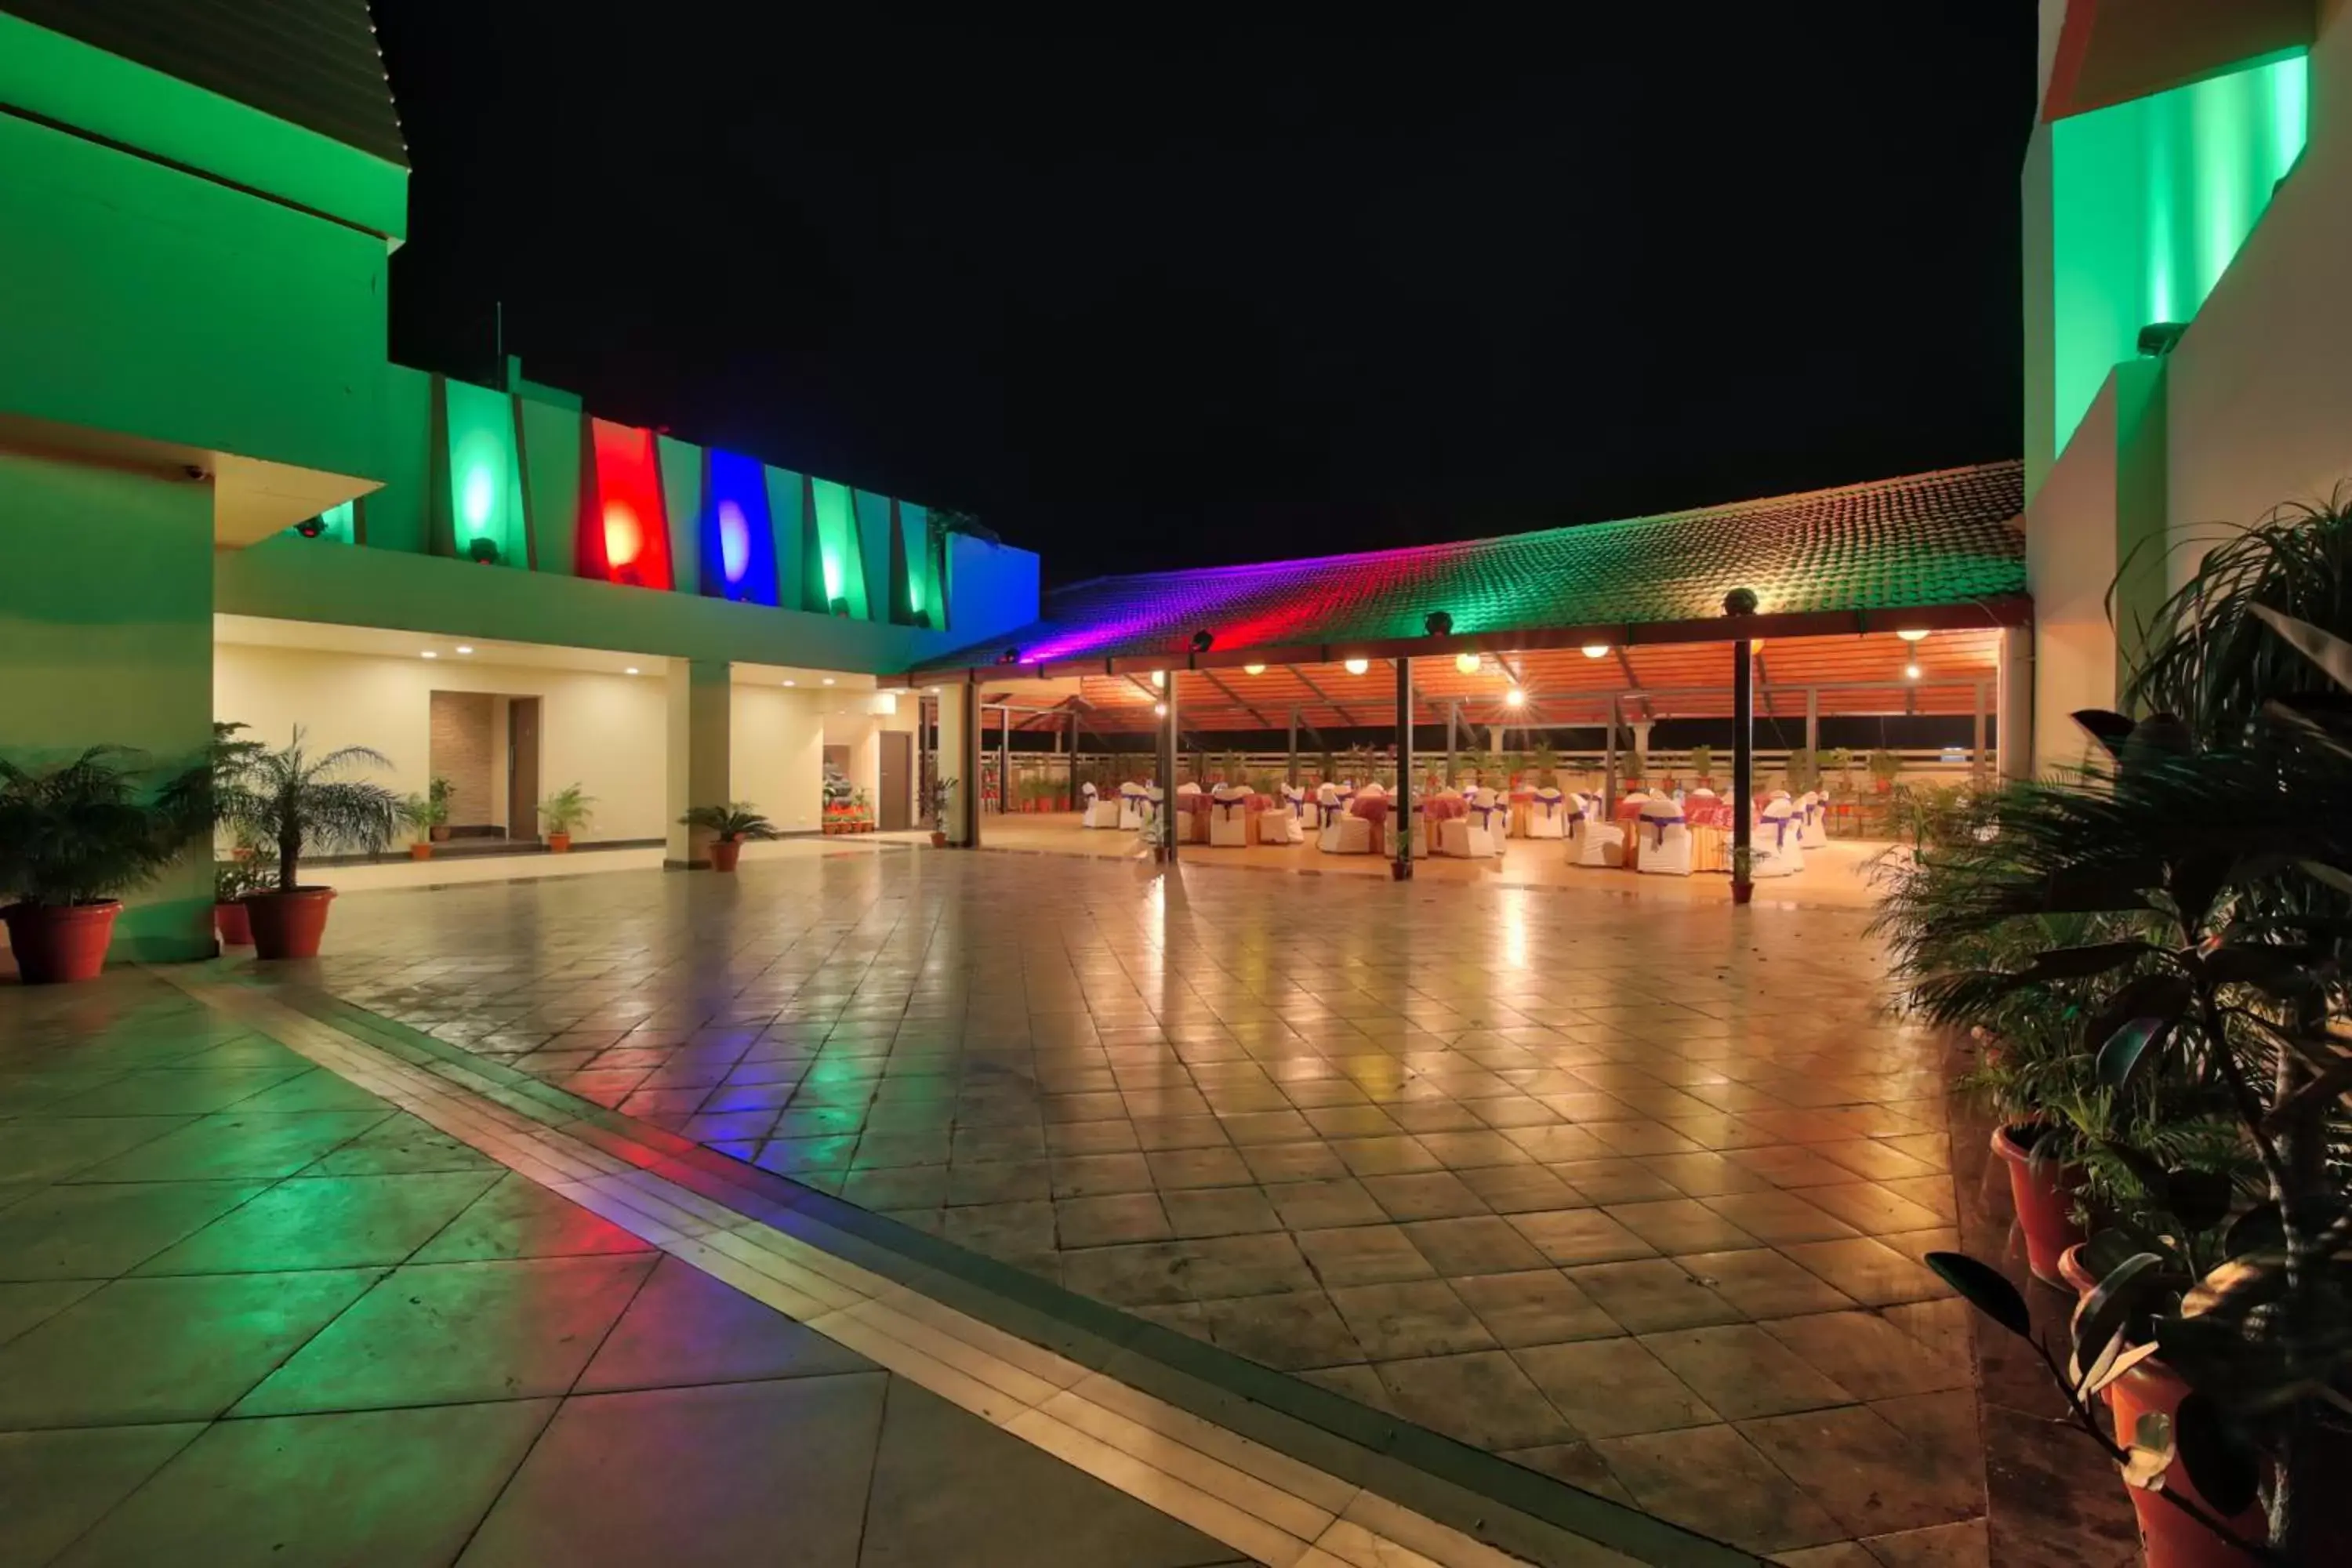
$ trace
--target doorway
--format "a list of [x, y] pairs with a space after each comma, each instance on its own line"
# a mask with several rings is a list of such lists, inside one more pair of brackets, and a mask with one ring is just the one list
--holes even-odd
[[508, 837], [514, 840], [539, 842], [539, 832], [541, 698], [517, 696], [508, 701]]
[[912, 732], [902, 731], [882, 731], [879, 735], [880, 746], [878, 795], [877, 805], [878, 828], [883, 831], [902, 831], [913, 826], [910, 812], [910, 780], [912, 773]]

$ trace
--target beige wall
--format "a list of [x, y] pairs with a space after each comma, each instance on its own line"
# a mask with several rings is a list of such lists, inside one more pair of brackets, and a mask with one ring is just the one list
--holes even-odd
[[[176, 769], [202, 761], [209, 736], [213, 498], [209, 486], [0, 451], [0, 751], [14, 758], [43, 761], [106, 742], [141, 749], [161, 768]], [[193, 853], [155, 882], [126, 897], [111, 956], [166, 962], [212, 953], [210, 860]]]
[[[382, 779], [401, 793], [423, 793], [431, 771], [432, 695], [455, 691], [490, 692], [493, 734], [504, 735], [505, 697], [535, 695], [542, 699], [542, 794], [576, 780], [599, 804], [583, 840], [663, 838], [669, 825], [666, 802], [667, 685], [658, 679], [441, 658], [437, 661], [221, 643], [215, 647], [216, 710], [221, 718], [245, 721], [264, 740], [279, 744], [299, 722], [315, 748], [366, 743], [388, 754], [395, 766]], [[730, 791], [733, 798], [752, 801], [784, 831], [814, 832], [821, 826], [821, 746], [835, 707], [858, 711], [873, 694], [834, 695], [738, 683], [730, 693]], [[494, 744], [488, 783], [495, 821], [502, 815], [505, 784], [502, 747]], [[452, 821], [475, 820], [460, 811]]]
[[220, 643], [214, 649], [215, 711], [221, 719], [244, 721], [261, 741], [281, 745], [299, 724], [314, 750], [355, 743], [372, 746], [390, 757], [392, 771], [376, 776], [401, 794], [424, 793], [430, 775], [430, 697], [435, 689], [541, 697], [541, 794], [577, 781], [596, 802], [594, 821], [580, 836], [585, 840], [659, 838], [665, 834], [665, 690], [660, 679], [456, 659], [427, 660]]
[[2311, 53], [2310, 138], [2304, 155], [2171, 356], [2169, 482], [2172, 536], [2171, 582], [2182, 582], [2221, 525], [2252, 523], [2284, 501], [2323, 500], [2352, 474], [2352, 0], [2322, 0], [2320, 36]]

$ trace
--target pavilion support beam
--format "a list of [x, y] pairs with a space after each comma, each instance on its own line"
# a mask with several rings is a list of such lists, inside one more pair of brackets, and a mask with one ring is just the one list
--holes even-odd
[[1411, 658], [1400, 658], [1394, 661], [1396, 675], [1396, 750], [1397, 786], [1393, 795], [1390, 835], [1394, 852], [1391, 874], [1396, 880], [1411, 879], [1412, 874], [1413, 779], [1413, 732], [1414, 707]]
[[1997, 750], [2000, 777], [2008, 782], [2031, 778], [2034, 772], [2032, 694], [2034, 675], [2032, 631], [2028, 626], [2004, 627], [1999, 648], [1994, 742]]
[[1973, 732], [1970, 762], [1972, 778], [1981, 778], [1986, 773], [1988, 758], [1987, 745], [1988, 687], [1986, 682], [1979, 680], [1974, 684]]
[[1753, 740], [1754, 696], [1753, 644], [1744, 636], [1734, 642], [1733, 700], [1733, 830], [1732, 891], [1735, 904], [1747, 904], [1752, 897], [1753, 885], [1751, 874], [1754, 752]]
[[999, 707], [998, 782], [999, 813], [1003, 814], [1013, 809], [1013, 787], [1010, 769], [1012, 715], [1008, 708]]
[[1195, 671], [1218, 691], [1255, 720], [1261, 730], [1271, 730], [1276, 727], [1261, 711], [1244, 700], [1211, 670], [1202, 669]]
[[1444, 782], [1450, 787], [1455, 783], [1461, 710], [1460, 699], [1453, 699], [1448, 701], [1446, 725], [1446, 752], [1444, 773]]
[[946, 833], [951, 846], [976, 847], [981, 840], [982, 717], [977, 687], [966, 681], [947, 688], [940, 701], [940, 769], [942, 777], [953, 783], [948, 791], [944, 819], [936, 825]]
[[1175, 680], [1171, 677], [1160, 700], [1164, 710], [1158, 735], [1157, 780], [1162, 794], [1157, 818], [1161, 844], [1155, 858], [1172, 865], [1178, 857], [1177, 776], [1180, 750], [1180, 711]]
[[1320, 689], [1313, 680], [1296, 666], [1285, 666], [1290, 674], [1318, 700], [1336, 711], [1343, 723], [1354, 728], [1359, 722], [1347, 708]]
[[1077, 711], [1073, 708], [1068, 714], [1067, 735], [1067, 759], [1066, 804], [1069, 809], [1082, 809], [1079, 797], [1079, 775], [1078, 751], [1079, 723]]
[[1622, 719], [1622, 700], [1618, 695], [1612, 695], [1609, 700], [1609, 721], [1604, 750], [1602, 821], [1613, 822], [1617, 804], [1618, 787], [1618, 739]]
[[1286, 742], [1286, 784], [1295, 787], [1299, 782], [1298, 742], [1299, 712], [1297, 706], [1294, 705], [1289, 709]]
[[1818, 763], [1820, 748], [1819, 729], [1819, 688], [1809, 685], [1805, 689], [1805, 748], [1813, 753]]

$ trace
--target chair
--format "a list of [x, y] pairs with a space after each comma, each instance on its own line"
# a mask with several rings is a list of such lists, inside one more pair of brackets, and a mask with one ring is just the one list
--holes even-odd
[[1809, 790], [1798, 797], [1797, 805], [1802, 822], [1800, 837], [1800, 846], [1804, 848], [1824, 848], [1827, 845], [1825, 803], [1818, 791]]
[[1117, 829], [1121, 826], [1124, 814], [1121, 802], [1103, 797], [1097, 786], [1090, 781], [1082, 784], [1080, 787], [1082, 801], [1082, 826], [1087, 828]]
[[1569, 848], [1570, 864], [1589, 868], [1616, 868], [1622, 865], [1625, 841], [1625, 829], [1616, 824], [1601, 820], [1597, 814], [1597, 803], [1593, 815], [1580, 815], [1570, 819]]
[[1321, 826], [1318, 837], [1318, 849], [1324, 853], [1367, 854], [1373, 852], [1374, 824], [1342, 805], [1340, 792], [1327, 784], [1320, 792], [1324, 804]]
[[1117, 826], [1125, 831], [1139, 831], [1151, 816], [1150, 795], [1146, 786], [1139, 783], [1129, 783], [1120, 787]]
[[1445, 816], [1437, 822], [1435, 852], [1451, 857], [1476, 858], [1490, 858], [1497, 852], [1489, 824], [1494, 809], [1491, 804], [1492, 790], [1474, 789], [1467, 792], [1467, 808], [1464, 815]]
[[1305, 841], [1303, 816], [1307, 803], [1305, 793], [1298, 785], [1282, 785], [1280, 802], [1258, 816], [1258, 842], [1265, 844], [1297, 844]]
[[1794, 875], [1804, 868], [1801, 845], [1802, 819], [1792, 801], [1783, 791], [1761, 809], [1750, 869], [1751, 879], [1759, 879]]
[[1638, 868], [1642, 873], [1688, 877], [1692, 868], [1692, 838], [1681, 806], [1666, 796], [1656, 796], [1643, 802], [1637, 829], [1644, 837], [1638, 854]]
[[1307, 831], [1318, 833], [1336, 816], [1344, 814], [1344, 802], [1338, 786], [1329, 781], [1319, 784], [1303, 816], [1303, 825]]
[[1212, 847], [1245, 847], [1249, 841], [1248, 807], [1253, 795], [1245, 786], [1220, 784], [1212, 790], [1208, 841]]
[[1542, 786], [1536, 791], [1527, 815], [1528, 837], [1532, 839], [1559, 839], [1567, 837], [1564, 795], [1557, 786]]

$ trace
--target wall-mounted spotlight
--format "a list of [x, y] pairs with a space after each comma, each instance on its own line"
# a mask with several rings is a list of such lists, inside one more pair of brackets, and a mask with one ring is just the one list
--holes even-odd
[[469, 542], [467, 551], [467, 558], [478, 563], [495, 564], [500, 560], [500, 553], [498, 544], [493, 541], [485, 537], [477, 537]]
[[1156, 716], [1164, 718], [1168, 712], [1167, 706], [1164, 702], [1154, 703], [1154, 712]]
[[1605, 643], [1584, 644], [1580, 651], [1590, 659], [1599, 659], [1607, 657], [1612, 650], [1612, 646]]
[[1507, 706], [1514, 708], [1521, 707], [1525, 701], [1525, 693], [1520, 688], [1513, 687], [1507, 690], [1505, 696], [1505, 701]]
[[1760, 600], [1753, 589], [1739, 586], [1727, 594], [1723, 602], [1725, 615], [1738, 616], [1756, 614]]
[[326, 532], [326, 524], [322, 518], [312, 517], [297, 523], [294, 527], [299, 535], [307, 539], [317, 539]]
[[1929, 636], [1929, 632], [1923, 628], [1898, 628], [1895, 635], [1901, 639], [1909, 644], [1916, 644], [1923, 641]]
[[1905, 673], [1906, 679], [1916, 681], [1921, 678], [1921, 668], [1916, 663], [1906, 665]]
[[995, 662], [1000, 665], [1014, 665], [1020, 661], [1020, 651], [1017, 647], [1008, 647], [998, 655]]
[[2137, 352], [2143, 357], [2163, 357], [2172, 352], [2188, 329], [2187, 322], [2158, 322], [2142, 326], [2137, 336]]
[[1164, 689], [1167, 682], [1167, 671], [1156, 669], [1150, 672], [1150, 682], [1155, 689]]
[[1450, 635], [1453, 629], [1453, 618], [1449, 612], [1441, 609], [1430, 613], [1425, 618], [1424, 626], [1429, 636], [1441, 637]]
[[1263, 674], [1267, 667], [1261, 663], [1245, 664], [1243, 668], [1244, 675], [1255, 676]]
[[1214, 637], [1213, 633], [1205, 629], [1194, 631], [1190, 640], [1191, 648], [1196, 654], [1208, 652], [1213, 645]]

